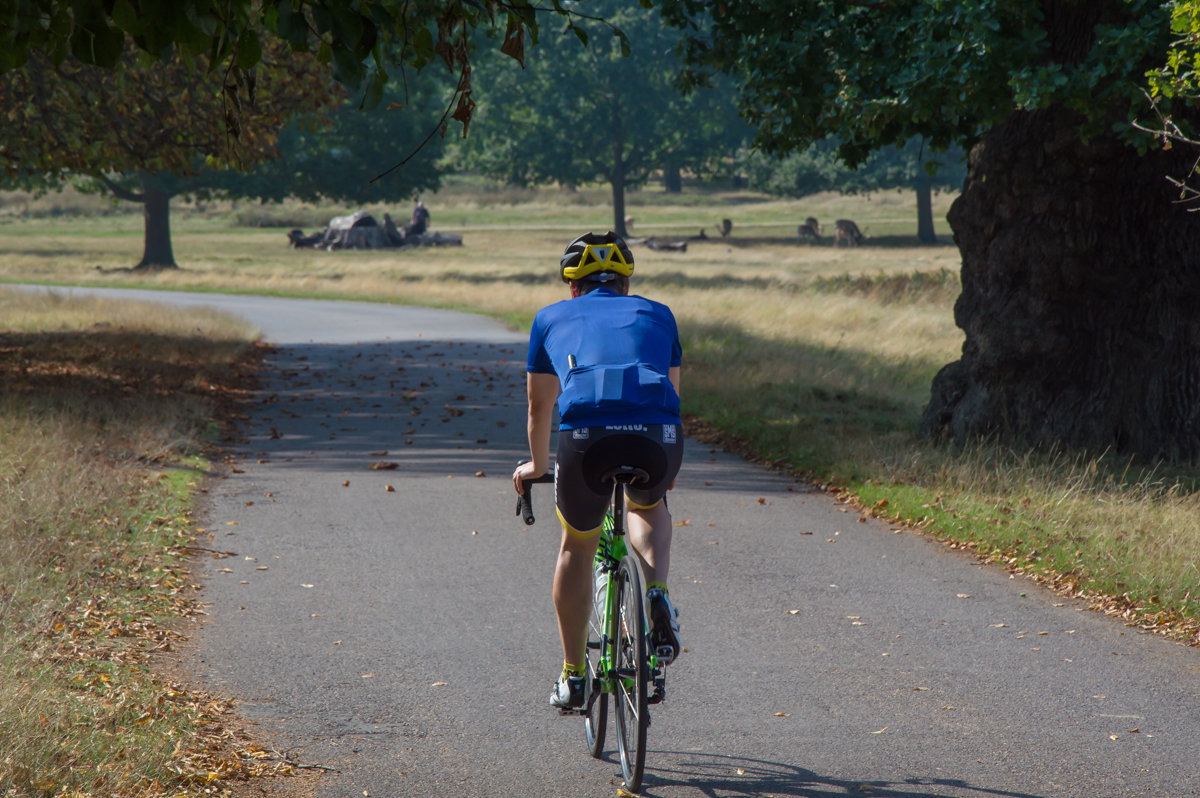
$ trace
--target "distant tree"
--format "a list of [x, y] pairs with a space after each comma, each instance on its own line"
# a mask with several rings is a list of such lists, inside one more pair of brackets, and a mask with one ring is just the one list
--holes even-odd
[[748, 175], [750, 188], [776, 195], [797, 198], [825, 191], [834, 191], [849, 194], [908, 188], [917, 192], [918, 238], [922, 243], [937, 243], [931, 204], [934, 190], [960, 190], [966, 173], [964, 153], [954, 145], [943, 153], [930, 152], [919, 137], [898, 146], [890, 145], [877, 150], [855, 169], [850, 167], [837, 155], [839, 143], [835, 140], [821, 141], [781, 159], [758, 152], [747, 152], [740, 163]]
[[708, 88], [682, 99], [673, 85], [679, 69], [673, 50], [679, 36], [666, 29], [655, 11], [617, 0], [601, 0], [588, 6], [624, 32], [634, 53], [622, 56], [622, 41], [595, 25], [556, 35], [544, 30], [538, 48], [528, 55], [524, 73], [513, 63], [489, 63], [476, 82], [475, 95], [482, 102], [474, 133], [462, 147], [464, 166], [520, 186], [551, 181], [571, 186], [602, 179], [612, 186], [614, 230], [625, 235], [625, 190], [643, 183], [658, 168], [677, 175], [681, 168], [704, 172], [722, 155], [731, 157], [750, 130], [738, 119], [730, 96]]
[[216, 170], [229, 167], [245, 168], [278, 156], [276, 140], [279, 129], [296, 117], [319, 115], [340, 101], [341, 92], [333, 87], [315, 57], [293, 53], [281, 40], [265, 39], [265, 66], [259, 70], [253, 92], [247, 92], [243, 114], [257, 118], [234, 146], [221, 102], [241, 102], [224, 89], [221, 76], [208, 73], [203, 55], [188, 63], [178, 56], [154, 63], [127, 50], [118, 69], [111, 72], [68, 58], [57, 68], [45, 54], [34, 51], [23, 68], [0, 75], [0, 107], [6, 110], [5, 124], [0, 129], [0, 165], [11, 180], [33, 183], [71, 176], [90, 178], [90, 188], [145, 206], [145, 247], [139, 270], [175, 267], [169, 222], [169, 202], [173, 195], [211, 192]]
[[436, 135], [403, 167], [372, 183], [373, 179], [394, 162], [398, 151], [410, 152], [416, 149], [437, 122], [445, 102], [438, 89], [448, 88], [434, 76], [428, 76], [411, 93], [404, 108], [397, 108], [405, 99], [402, 94], [384, 95], [389, 105], [371, 112], [359, 111], [357, 99], [348, 98], [319, 125], [303, 121], [293, 122], [280, 132], [277, 143], [278, 158], [262, 162], [245, 173], [229, 170], [209, 177], [211, 184], [226, 195], [278, 202], [289, 197], [312, 202], [322, 199], [354, 203], [404, 200], [421, 191], [438, 189], [443, 172], [439, 162], [444, 152], [444, 139]]

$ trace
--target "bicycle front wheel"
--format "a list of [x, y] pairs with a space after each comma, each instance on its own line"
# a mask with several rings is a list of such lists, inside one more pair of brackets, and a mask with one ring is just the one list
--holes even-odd
[[619, 753], [627, 789], [635, 793], [640, 789], [645, 761], [647, 732], [649, 727], [648, 696], [649, 666], [647, 651], [647, 636], [640, 565], [634, 555], [627, 555], [621, 560], [618, 575], [615, 640], [616, 678], [615, 704]]
[[612, 663], [612, 631], [605, 626], [612, 614], [607, 608], [608, 588], [597, 581], [593, 586], [593, 609], [589, 627], [589, 635], [587, 665], [587, 677], [593, 687], [592, 700], [585, 717], [585, 728], [588, 751], [594, 757], [599, 758], [603, 755], [608, 709], [608, 694], [603, 691], [608, 675], [605, 671]]

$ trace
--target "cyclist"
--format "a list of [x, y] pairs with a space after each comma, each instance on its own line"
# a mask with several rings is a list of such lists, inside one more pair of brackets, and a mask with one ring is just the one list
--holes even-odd
[[540, 310], [532, 327], [527, 364], [528, 436], [532, 461], [518, 467], [512, 478], [519, 494], [522, 480], [539, 477], [548, 471], [553, 409], [557, 400], [561, 420], [555, 464], [555, 502], [563, 529], [553, 592], [565, 662], [549, 703], [560, 710], [586, 708], [592, 687], [586, 677], [586, 644], [592, 601], [593, 561], [612, 488], [601, 483], [601, 475], [616, 466], [633, 466], [649, 472], [649, 483], [626, 488], [628, 540], [646, 572], [651, 643], [666, 664], [680, 653], [678, 614], [671, 604], [667, 586], [672, 525], [664, 494], [673, 486], [682, 460], [683, 442], [679, 411], [681, 345], [674, 317], [667, 306], [628, 293], [635, 259], [623, 240], [612, 231], [600, 236], [590, 232], [570, 242], [560, 262], [560, 276], [570, 287], [571, 298]]

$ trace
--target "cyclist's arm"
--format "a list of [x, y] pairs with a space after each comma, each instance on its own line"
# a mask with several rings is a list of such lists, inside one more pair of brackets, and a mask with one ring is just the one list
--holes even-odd
[[549, 452], [554, 408], [559, 392], [559, 380], [556, 374], [534, 373], [527, 373], [528, 404], [529, 408], [527, 428], [531, 455], [533, 462], [533, 477], [545, 474], [549, 467]]

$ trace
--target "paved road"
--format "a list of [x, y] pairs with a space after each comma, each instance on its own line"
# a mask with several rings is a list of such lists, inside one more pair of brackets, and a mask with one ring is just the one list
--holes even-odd
[[[542, 521], [528, 529], [513, 517], [508, 475], [523, 446], [523, 338], [481, 317], [402, 307], [167, 293], [164, 301], [199, 302], [244, 313], [278, 344], [237, 465], [209, 483], [208, 523], [217, 544], [238, 551], [237, 558], [204, 561], [210, 617], [189, 666], [201, 682], [243, 699], [242, 710], [303, 760], [340, 769], [320, 781], [321, 796], [614, 796], [622, 778], [614, 753], [595, 761], [584, 754], [581, 721], [556, 717], [545, 704], [560, 662], [549, 589], [557, 541], [547, 489], [538, 497]], [[686, 654], [670, 670], [668, 703], [654, 712], [645, 794], [659, 796], [1113, 796], [1188, 796], [1200, 793], [1200, 653], [1131, 629], [910, 533], [897, 533], [802, 485], [691, 441], [671, 504], [677, 522], [670, 584], [682, 615]], [[380, 459], [399, 464], [391, 471], [367, 470]]]

